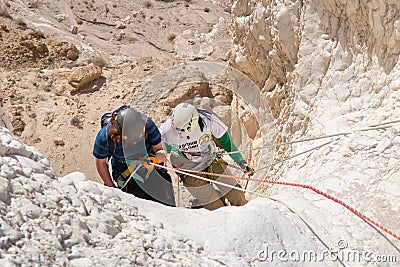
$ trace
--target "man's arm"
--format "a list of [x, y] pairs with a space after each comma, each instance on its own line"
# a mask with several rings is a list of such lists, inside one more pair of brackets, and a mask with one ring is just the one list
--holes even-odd
[[228, 132], [224, 132], [226, 133], [221, 137], [216, 139], [226, 151], [229, 152], [234, 152], [236, 153], [231, 153], [230, 156], [244, 171], [250, 175], [250, 176], [254, 174], [254, 169], [248, 165], [248, 163], [244, 160], [242, 155], [238, 150], [236, 146], [232, 141]]
[[162, 141], [156, 145], [153, 145], [152, 147], [155, 153], [155, 157], [156, 157], [159, 163], [166, 161], [166, 157], [165, 152], [163, 148], [163, 141]]
[[228, 132], [224, 132], [226, 133], [222, 136], [223, 137], [217, 138], [217, 140], [225, 151], [230, 152], [237, 152], [235, 153], [231, 153], [230, 156], [234, 161], [238, 164], [244, 160], [242, 155], [238, 150], [236, 146], [232, 141]]
[[98, 173], [106, 186], [112, 187], [116, 187], [112, 180], [111, 176], [109, 172], [108, 165], [108, 158], [102, 159], [95, 158], [96, 170], [97, 168]]

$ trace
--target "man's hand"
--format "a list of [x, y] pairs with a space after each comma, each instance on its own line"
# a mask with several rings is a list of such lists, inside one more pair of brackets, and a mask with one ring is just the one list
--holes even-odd
[[154, 167], [151, 163], [155, 164], [159, 164], [159, 161], [157, 157], [147, 157], [143, 162], [143, 166], [147, 169], [152, 169]]
[[104, 185], [109, 187], [116, 188], [117, 188], [115, 184], [114, 183], [108, 184], [104, 183]]
[[108, 160], [107, 158], [101, 159], [95, 158], [96, 168], [100, 176], [103, 181], [104, 185], [108, 186], [109, 187], [116, 187], [112, 180], [111, 176], [108, 169]]
[[254, 169], [248, 165], [248, 163], [244, 160], [243, 160], [238, 164], [248, 176], [250, 176], [254, 175]]

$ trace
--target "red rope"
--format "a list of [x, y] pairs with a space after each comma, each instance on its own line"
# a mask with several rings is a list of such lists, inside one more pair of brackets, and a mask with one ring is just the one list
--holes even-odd
[[388, 229], [380, 224], [376, 222], [359, 211], [333, 196], [330, 195], [312, 186], [308, 185], [295, 183], [275, 181], [269, 180], [264, 180], [251, 178], [241, 177], [230, 175], [219, 174], [213, 173], [204, 172], [188, 170], [184, 169], [176, 168], [175, 169], [186, 172], [190, 173], [201, 174], [209, 176], [216, 176], [235, 179], [261, 182], [275, 184], [292, 186], [305, 188], [313, 191], [325, 197], [338, 203], [352, 212], [358, 216], [364, 219], [382, 230], [391, 235], [400, 241], [400, 235], [398, 235]]

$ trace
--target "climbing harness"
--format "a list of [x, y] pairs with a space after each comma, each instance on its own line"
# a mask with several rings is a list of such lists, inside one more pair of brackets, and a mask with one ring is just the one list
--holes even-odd
[[222, 185], [222, 186], [230, 188], [244, 192], [248, 192], [259, 196], [265, 197], [266, 196], [262, 194], [257, 192], [248, 190], [244, 190], [243, 188], [236, 187], [232, 185], [226, 184], [221, 182], [203, 177], [193, 174], [194, 173], [209, 175], [220, 176], [224, 177], [224, 175], [211, 173], [205, 172], [200, 172], [183, 169], [177, 168], [173, 168], [156, 164], [152, 163], [151, 163], [153, 166], [163, 168], [167, 170], [173, 171], [180, 174], [192, 176], [192, 177], [201, 179], [211, 183]]
[[[126, 162], [128, 166], [128, 168], [118, 177], [116, 181], [118, 186], [121, 190], [124, 189], [129, 182], [132, 178], [143, 183], [145, 182], [145, 181], [149, 176], [152, 170], [150, 168], [146, 168], [143, 166], [143, 162], [138, 160], [127, 160]], [[141, 171], [140, 175], [138, 172], [139, 170], [143, 170], [144, 169], [147, 171]], [[150, 165], [150, 163], [146, 162], [146, 164]]]

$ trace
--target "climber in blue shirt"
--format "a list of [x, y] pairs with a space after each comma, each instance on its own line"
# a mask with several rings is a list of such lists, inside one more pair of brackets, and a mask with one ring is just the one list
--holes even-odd
[[[97, 170], [105, 185], [112, 187], [118, 187], [122, 190], [138, 197], [162, 203], [171, 206], [175, 206], [175, 202], [171, 177], [165, 169], [154, 166], [149, 162], [162, 165], [166, 158], [160, 133], [154, 121], [149, 117], [136, 111], [137, 110], [125, 106], [115, 111], [110, 117], [109, 121], [101, 128], [96, 137], [93, 150]], [[110, 175], [108, 163], [111, 158], [112, 175]]]

